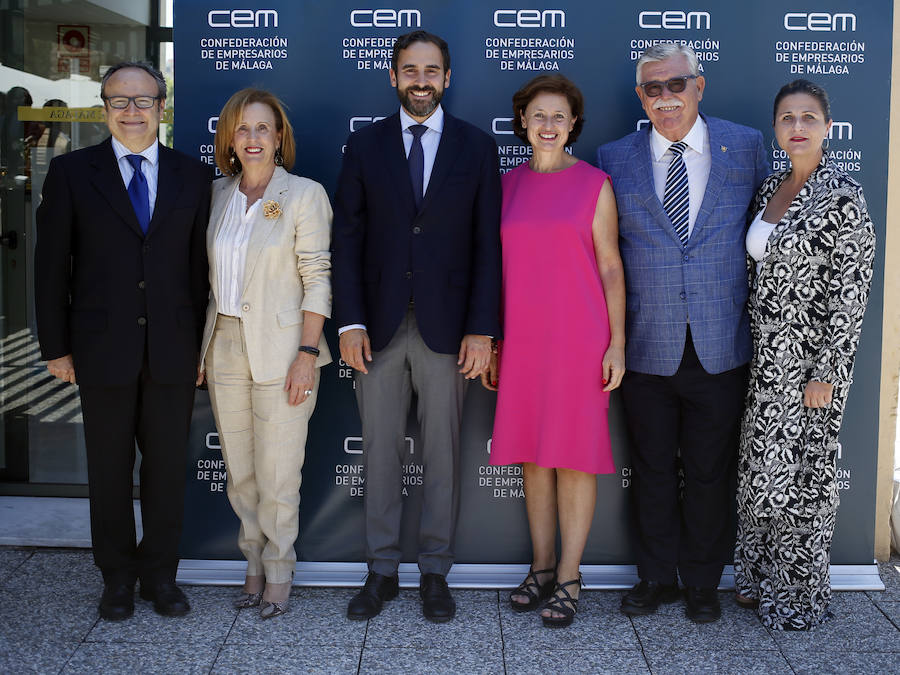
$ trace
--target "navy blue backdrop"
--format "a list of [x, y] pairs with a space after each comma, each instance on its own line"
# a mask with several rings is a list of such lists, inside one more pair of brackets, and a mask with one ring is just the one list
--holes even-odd
[[[213, 137], [217, 112], [234, 91], [250, 85], [271, 89], [287, 104], [299, 147], [295, 172], [322, 182], [332, 195], [347, 134], [397, 110], [398, 102], [387, 75], [393, 38], [419, 26], [448, 40], [452, 57], [452, 81], [443, 101], [446, 109], [495, 135], [504, 171], [527, 159], [527, 149], [511, 133], [511, 94], [524, 82], [540, 72], [563, 72], [581, 86], [586, 98], [585, 129], [573, 152], [593, 163], [597, 145], [626, 134], [645, 122], [635, 91], [635, 61], [646, 47], [658, 41], [685, 41], [697, 50], [707, 82], [701, 109], [707, 113], [759, 128], [770, 141], [772, 97], [783, 83], [801, 76], [824, 85], [831, 95], [834, 123], [830, 147], [836, 158], [863, 184], [880, 243], [884, 241], [890, 84], [892, 3], [887, 0], [853, 2], [797, 2], [788, 7], [776, 0], [728, 4], [709, 2], [659, 3], [598, 3], [585, 0], [548, 4], [520, 1], [515, 9], [478, 1], [396, 3], [384, 1], [376, 9], [341, 1], [273, 0], [260, 9], [228, 0], [175, 0], [176, 101], [175, 147], [213, 164]], [[318, 405], [311, 423], [302, 490], [299, 559], [305, 561], [363, 561], [362, 496], [365, 486], [360, 453], [360, 429], [349, 368], [341, 362], [323, 369]], [[458, 561], [476, 563], [527, 562], [530, 552], [519, 468], [487, 466], [495, 397], [474, 383], [467, 394], [463, 438], [461, 514], [458, 535]], [[883, 291], [883, 252], [879, 247], [876, 275], [857, 360], [856, 379], [846, 412], [839, 463], [842, 501], [833, 550], [833, 564], [872, 563]], [[191, 438], [187, 515], [182, 554], [195, 559], [242, 559], [235, 545], [237, 522], [224, 496], [225, 472], [206, 395], [197, 400]], [[628, 498], [630, 471], [619, 400], [614, 397], [610, 413], [617, 475], [599, 477], [597, 511], [584, 559], [585, 564], [631, 563]], [[410, 502], [404, 522], [407, 559], [415, 560], [416, 501], [421, 480], [415, 420], [410, 420], [405, 491]], [[337, 355], [335, 327], [330, 321], [325, 327], [333, 353]], [[772, 168], [784, 168], [786, 157], [772, 149]]]

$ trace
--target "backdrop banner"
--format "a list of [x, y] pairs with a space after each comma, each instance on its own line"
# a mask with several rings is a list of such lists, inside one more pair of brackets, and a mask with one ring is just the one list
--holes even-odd
[[[219, 110], [233, 92], [250, 85], [270, 89], [286, 103], [298, 144], [296, 173], [321, 182], [333, 197], [344, 144], [349, 133], [397, 111], [399, 104], [388, 74], [393, 39], [417, 27], [442, 35], [450, 45], [453, 77], [442, 102], [447, 110], [489, 132], [497, 142], [502, 172], [528, 159], [530, 150], [512, 134], [511, 95], [536, 74], [562, 72], [584, 91], [586, 125], [573, 153], [594, 164], [597, 146], [648, 124], [635, 93], [635, 62], [649, 45], [672, 41], [691, 45], [696, 50], [706, 82], [701, 111], [760, 129], [767, 143], [773, 140], [771, 103], [784, 83], [802, 77], [823, 85], [831, 95], [833, 119], [829, 152], [864, 187], [879, 243], [884, 241], [886, 204], [893, 3], [888, 0], [835, 1], [799, 2], [788, 6], [777, 0], [749, 3], [687, 2], [597, 3], [586, 0], [552, 3], [493, 4], [475, 0], [363, 3], [342, 1], [276, 0], [263, 4], [217, 0], [175, 0], [176, 148], [213, 165], [213, 140]], [[364, 569], [363, 496], [366, 487], [352, 370], [340, 361], [323, 368], [316, 412], [311, 420], [301, 492], [298, 569], [312, 563], [327, 584], [329, 569]], [[457, 540], [457, 562], [492, 566], [498, 571], [531, 561], [520, 466], [488, 466], [495, 397], [476, 382], [469, 385], [462, 436], [461, 505]], [[841, 503], [832, 554], [833, 565], [872, 565], [883, 295], [883, 248], [879, 245], [872, 291], [857, 359], [855, 380], [845, 415], [838, 463]], [[186, 518], [181, 554], [188, 560], [243, 560], [236, 546], [238, 523], [225, 497], [226, 473], [208, 400], [204, 393], [197, 398], [190, 440]], [[620, 399], [612, 397], [610, 423], [617, 474], [599, 477], [596, 513], [583, 563], [620, 572], [633, 562], [629, 497], [631, 468]], [[404, 560], [415, 561], [418, 508], [423, 475], [417, 424], [410, 416], [403, 488], [406, 504], [403, 525]], [[773, 170], [786, 169], [787, 156], [773, 144], [770, 159]], [[332, 353], [338, 356], [336, 326], [330, 320], [325, 327]], [[623, 586], [629, 579], [608, 577], [606, 583]]]

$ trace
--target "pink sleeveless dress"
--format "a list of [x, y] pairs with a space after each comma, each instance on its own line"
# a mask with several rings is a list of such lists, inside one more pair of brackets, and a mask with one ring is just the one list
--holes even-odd
[[501, 229], [503, 273], [503, 337], [499, 366], [499, 388], [489, 464], [496, 465], [530, 462], [549, 468], [567, 468], [595, 474], [614, 473], [607, 418], [610, 394], [602, 392], [602, 360], [610, 340], [608, 313], [593, 246], [592, 223], [599, 194], [609, 175], [581, 160], [563, 171], [548, 174], [533, 172], [526, 163], [504, 175]]

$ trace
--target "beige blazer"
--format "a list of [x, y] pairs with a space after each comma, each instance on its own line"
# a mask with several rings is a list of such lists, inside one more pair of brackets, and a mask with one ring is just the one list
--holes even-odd
[[[262, 198], [263, 207], [270, 201], [276, 202], [282, 211], [278, 217], [265, 218], [265, 208], [257, 209], [248, 245], [241, 300], [241, 317], [251, 374], [254, 381], [263, 382], [284, 378], [300, 347], [304, 310], [331, 317], [330, 238], [332, 211], [325, 189], [317, 182], [290, 174], [277, 166]], [[240, 176], [218, 179], [213, 183], [210, 222], [207, 231], [207, 247], [211, 290], [201, 351], [202, 364], [214, 330], [217, 313], [216, 291], [218, 284], [215, 261], [214, 244], [229, 203], [239, 186]], [[323, 333], [319, 341], [320, 354], [316, 362], [317, 367], [330, 363], [332, 359]]]

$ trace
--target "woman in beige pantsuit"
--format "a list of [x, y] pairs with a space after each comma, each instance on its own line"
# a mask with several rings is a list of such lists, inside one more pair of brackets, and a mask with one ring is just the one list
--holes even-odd
[[238, 544], [248, 561], [244, 586], [234, 605], [239, 608], [259, 606], [261, 618], [270, 618], [286, 612], [296, 558], [294, 547], [299, 525], [299, 493], [308, 422], [315, 405], [320, 367], [332, 361], [321, 329], [331, 309], [330, 264], [330, 229], [332, 213], [325, 190], [316, 182], [287, 173], [294, 163], [295, 147], [291, 126], [278, 99], [264, 90], [245, 89], [233, 94], [220, 113], [215, 139], [216, 163], [226, 177], [214, 182], [207, 240], [211, 293], [203, 341], [199, 382], [206, 378], [228, 476], [227, 495], [241, 523]]

